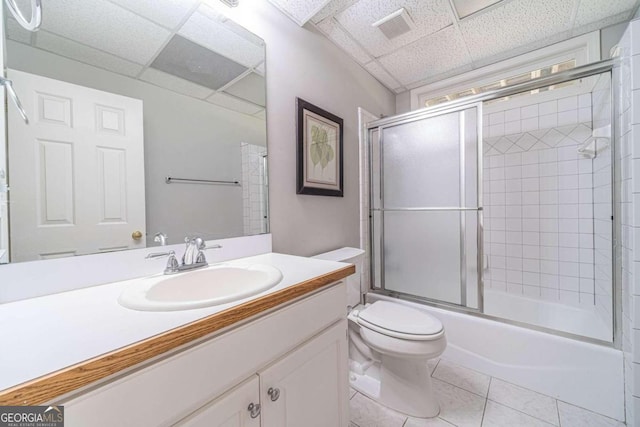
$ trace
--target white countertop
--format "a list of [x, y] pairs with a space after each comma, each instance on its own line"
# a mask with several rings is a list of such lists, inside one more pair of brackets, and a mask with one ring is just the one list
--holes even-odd
[[164, 312], [151, 312], [131, 310], [120, 305], [117, 300], [124, 288], [136, 280], [124, 281], [9, 303], [0, 305], [0, 339], [2, 343], [0, 354], [0, 391], [104, 354], [240, 304], [345, 267], [347, 264], [336, 262], [272, 253], [225, 262], [225, 264], [245, 263], [267, 264], [280, 269], [283, 274], [283, 281], [267, 291], [245, 299], [212, 307], [191, 310]]

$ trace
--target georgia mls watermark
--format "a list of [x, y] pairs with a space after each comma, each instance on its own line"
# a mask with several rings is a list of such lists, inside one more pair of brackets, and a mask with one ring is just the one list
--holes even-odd
[[0, 406], [0, 427], [64, 427], [64, 406]]

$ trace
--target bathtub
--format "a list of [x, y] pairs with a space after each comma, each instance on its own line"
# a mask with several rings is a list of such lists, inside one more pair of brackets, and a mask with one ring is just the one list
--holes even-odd
[[517, 295], [491, 289], [484, 289], [484, 314], [525, 323], [551, 329], [561, 330], [568, 333], [585, 336], [612, 343], [612, 330], [604, 324], [595, 310], [595, 306], [574, 306]]
[[539, 392], [618, 420], [624, 420], [624, 400], [623, 355], [621, 351], [602, 345], [588, 343], [491, 320], [480, 317], [437, 308], [372, 293], [367, 293], [367, 301], [388, 300], [425, 310], [441, 320], [446, 330], [448, 345], [443, 357], [453, 362], [520, 386]]

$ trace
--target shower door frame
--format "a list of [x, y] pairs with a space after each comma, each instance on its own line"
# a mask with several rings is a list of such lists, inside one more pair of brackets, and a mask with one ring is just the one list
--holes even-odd
[[[442, 109], [436, 112], [427, 111], [412, 117], [369, 128], [367, 134], [367, 142], [369, 153], [369, 180], [370, 184], [369, 195], [369, 206], [370, 212], [374, 212], [374, 195], [372, 190], [373, 182], [372, 154], [371, 133], [378, 131], [379, 157], [379, 162], [381, 166], [384, 158], [383, 151], [383, 130], [394, 127], [414, 122], [472, 109], [476, 108], [476, 133], [478, 140], [476, 148], [476, 208], [462, 206], [466, 197], [465, 148], [464, 120], [460, 119], [459, 127], [461, 131], [459, 138], [460, 156], [459, 185], [461, 206], [396, 208], [384, 209], [384, 168], [380, 168], [380, 243], [382, 249], [384, 241], [384, 211], [420, 212], [436, 212], [441, 211], [456, 212], [460, 213], [460, 300], [460, 304], [385, 289], [384, 251], [380, 250], [380, 288], [372, 288], [390, 296], [401, 296], [408, 299], [414, 298], [421, 301], [479, 312], [483, 313], [483, 289], [482, 268], [477, 268], [477, 296], [478, 308], [467, 307], [467, 283], [466, 228], [466, 212], [477, 211], [477, 265], [481, 266], [484, 258], [483, 243], [483, 204], [482, 181], [483, 177], [482, 162], [482, 141], [483, 137], [482, 122], [483, 106], [481, 101], [450, 108]], [[374, 252], [374, 245], [370, 243], [371, 253], [371, 279], [376, 277], [373, 267], [373, 261], [376, 256]], [[370, 220], [370, 239], [374, 238], [374, 223]]]
[[[618, 132], [615, 119], [618, 113], [618, 106], [614, 100], [615, 68], [619, 66], [620, 60], [615, 58], [593, 63], [525, 82], [420, 109], [406, 113], [377, 120], [367, 124], [366, 142], [369, 153], [369, 214], [370, 284], [370, 292], [471, 315], [500, 322], [582, 341], [620, 349], [622, 339], [620, 301], [621, 289], [618, 279], [619, 260], [616, 256], [620, 243], [616, 231], [620, 222], [620, 216], [616, 209], [620, 196], [616, 190], [615, 178], [618, 167], [618, 150], [615, 138]], [[376, 275], [374, 246], [373, 201], [372, 134], [377, 131], [381, 151], [383, 142], [382, 129], [430, 117], [436, 117], [446, 113], [463, 110], [488, 101], [578, 79], [609, 72], [611, 75], [612, 86], [610, 90], [611, 104], [611, 134], [610, 143], [612, 159], [611, 165], [612, 205], [613, 218], [612, 225], [613, 244], [611, 249], [612, 261], [611, 305], [612, 309], [612, 341], [610, 342], [527, 323], [485, 314], [483, 297], [484, 289], [482, 274], [484, 257], [482, 209], [478, 209], [478, 285], [478, 309], [410, 294], [374, 287]], [[478, 162], [478, 208], [482, 208], [482, 162], [484, 154], [482, 150], [482, 111], [480, 106], [478, 140], [479, 149]], [[385, 276], [383, 258], [384, 226], [380, 234], [381, 266], [381, 276]], [[380, 168], [380, 190], [383, 195], [382, 184], [385, 172]], [[381, 216], [382, 223], [384, 212]]]

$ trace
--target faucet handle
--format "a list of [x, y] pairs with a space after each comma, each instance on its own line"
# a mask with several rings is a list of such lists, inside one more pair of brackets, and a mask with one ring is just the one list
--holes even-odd
[[151, 253], [146, 255], [145, 259], [153, 259], [168, 256], [168, 257], [172, 257], [172, 255], [175, 259], [175, 252], [172, 250], [171, 250], [167, 252], [163, 252]]
[[178, 271], [179, 267], [179, 263], [175, 255], [174, 251], [170, 251], [170, 255], [169, 255], [164, 273], [167, 274], [174, 273]]

